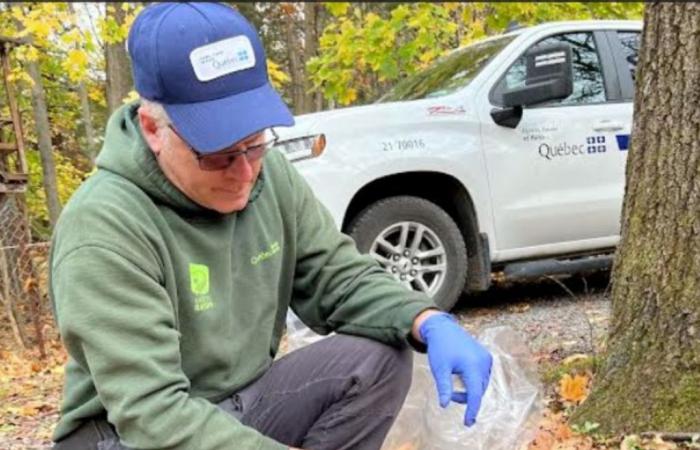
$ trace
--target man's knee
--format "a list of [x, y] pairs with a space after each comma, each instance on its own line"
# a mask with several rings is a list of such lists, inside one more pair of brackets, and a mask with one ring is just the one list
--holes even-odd
[[413, 351], [408, 347], [398, 348], [367, 338], [348, 335], [336, 335], [334, 344], [338, 346], [338, 350], [347, 352], [346, 354], [353, 355], [359, 359], [359, 364], [372, 373], [377, 381], [388, 381], [392, 391], [403, 399], [411, 385], [413, 364]]

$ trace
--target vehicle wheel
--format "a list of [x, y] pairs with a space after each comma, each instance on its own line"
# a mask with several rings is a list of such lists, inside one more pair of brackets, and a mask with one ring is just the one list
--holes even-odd
[[408, 196], [398, 196], [388, 198], [375, 202], [363, 210], [353, 219], [348, 228], [349, 235], [353, 237], [359, 250], [373, 256], [385, 270], [410, 289], [423, 292], [431, 296], [442, 309], [449, 311], [456, 303], [464, 287], [467, 273], [467, 254], [464, 240], [456, 224], [446, 212], [434, 203], [418, 197]]

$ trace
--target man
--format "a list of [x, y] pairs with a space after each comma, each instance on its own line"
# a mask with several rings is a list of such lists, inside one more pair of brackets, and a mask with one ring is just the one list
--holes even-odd
[[[134, 22], [127, 41], [136, 88], [143, 100], [120, 108], [110, 118], [96, 173], [86, 181], [67, 205], [56, 228], [51, 259], [51, 294], [61, 335], [69, 354], [61, 418], [55, 431], [56, 449], [341, 449], [378, 449], [398, 412], [410, 384], [411, 356], [407, 344], [428, 355], [443, 407], [451, 400], [467, 403], [466, 425], [473, 424], [490, 376], [491, 356], [452, 319], [421, 294], [408, 291], [383, 272], [370, 257], [359, 254], [351, 240], [337, 231], [330, 215], [316, 200], [306, 183], [280, 152], [270, 149], [276, 140], [272, 127], [293, 125], [292, 115], [269, 83], [264, 51], [254, 28], [232, 8], [218, 4], [159, 3], [146, 7]], [[275, 360], [288, 306], [316, 332], [340, 334]], [[452, 372], [463, 377], [467, 393], [452, 393]]]

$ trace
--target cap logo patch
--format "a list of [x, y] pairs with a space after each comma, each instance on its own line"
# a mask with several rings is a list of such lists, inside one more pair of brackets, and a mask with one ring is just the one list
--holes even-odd
[[199, 81], [209, 81], [225, 75], [247, 69], [255, 66], [255, 54], [251, 43], [248, 37], [243, 35], [233, 37], [218, 41], [192, 50], [190, 54], [190, 60], [195, 73]]

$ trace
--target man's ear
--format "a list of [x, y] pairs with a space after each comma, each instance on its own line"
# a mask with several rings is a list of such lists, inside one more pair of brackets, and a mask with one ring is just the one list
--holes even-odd
[[139, 123], [144, 137], [150, 149], [151, 149], [157, 157], [163, 149], [164, 143], [162, 132], [155, 119], [149, 115], [147, 109], [143, 106], [139, 106], [138, 113]]

